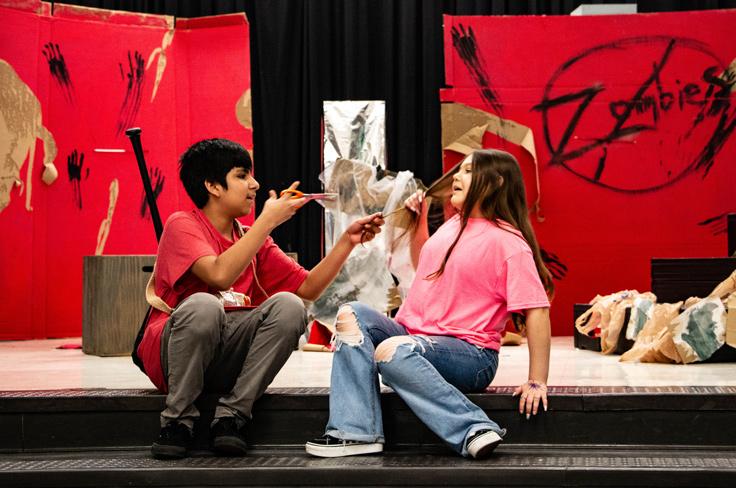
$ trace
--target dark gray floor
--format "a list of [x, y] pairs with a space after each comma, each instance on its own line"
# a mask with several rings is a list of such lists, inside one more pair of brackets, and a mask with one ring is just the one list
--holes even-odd
[[490, 459], [479, 461], [467, 460], [446, 452], [396, 451], [381, 455], [331, 459], [321, 459], [307, 456], [302, 449], [253, 451], [245, 458], [221, 458], [203, 455], [178, 461], [160, 461], [151, 458], [148, 450], [57, 453], [8, 454], [0, 456], [0, 486], [66, 487], [71, 486], [306, 486], [620, 486], [732, 486], [736, 475], [736, 448], [714, 450], [685, 448], [590, 446], [584, 449], [547, 446], [501, 445]]

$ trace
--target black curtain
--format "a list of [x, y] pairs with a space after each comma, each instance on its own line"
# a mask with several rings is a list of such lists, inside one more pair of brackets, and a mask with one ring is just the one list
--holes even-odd
[[[321, 127], [322, 103], [326, 100], [386, 100], [387, 163], [388, 169], [409, 169], [426, 181], [436, 179], [441, 172], [440, 131], [438, 90], [442, 81], [441, 9], [439, 3], [420, 0], [330, 0], [298, 2], [272, 1], [254, 3], [251, 20], [254, 31], [252, 75], [254, 99], [254, 144], [258, 175], [266, 187], [284, 188], [296, 178], [307, 191], [320, 191], [317, 175], [321, 165]], [[298, 251], [302, 265], [312, 266], [319, 260], [321, 253], [321, 207], [310, 203], [293, 219], [274, 231], [274, 238], [285, 249]]]
[[[428, 184], [441, 174], [440, 123], [438, 91], [443, 85], [442, 15], [523, 15], [527, 14], [568, 15], [581, 1], [575, 0], [519, 1], [515, 0], [278, 0], [187, 1], [101, 0], [63, 2], [102, 8], [171, 15], [187, 18], [245, 11], [251, 27], [251, 70], [254, 126], [254, 154], [256, 174], [263, 191], [259, 192], [259, 209], [267, 195], [267, 189], [282, 189], [298, 178], [305, 191], [320, 191], [317, 176], [321, 169], [321, 114], [323, 100], [386, 100], [387, 169], [411, 171]], [[291, 220], [274, 231], [274, 238], [284, 250], [299, 252], [300, 263], [310, 268], [321, 258], [321, 207], [311, 202]], [[638, 1], [639, 12], [726, 8], [736, 8], [736, 0], [672, 1]], [[633, 3], [620, 0], [602, 1], [595, 3]]]

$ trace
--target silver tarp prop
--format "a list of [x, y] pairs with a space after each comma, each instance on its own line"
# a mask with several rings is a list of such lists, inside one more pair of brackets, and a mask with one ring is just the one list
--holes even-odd
[[374, 167], [386, 168], [385, 151], [385, 101], [323, 101], [324, 136], [323, 151], [323, 164], [324, 174], [323, 183], [329, 180], [332, 164], [339, 159], [349, 159], [363, 162]]
[[[404, 171], [377, 179], [377, 171], [382, 174], [385, 163], [384, 101], [324, 102], [324, 170], [320, 177], [326, 191], [340, 195], [335, 202], [320, 202], [325, 208], [325, 246], [328, 251], [350, 224], [358, 218], [380, 211], [385, 215], [402, 205], [404, 200], [418, 188], [411, 172]], [[414, 274], [409, 255], [408, 245], [396, 245], [395, 239], [403, 231], [387, 226], [373, 241], [356, 246], [337, 277], [319, 299], [312, 304], [310, 311], [314, 318], [326, 324], [333, 324], [339, 306], [350, 301], [360, 301], [380, 311], [392, 309], [391, 296], [396, 294], [392, 271], [398, 278], [400, 292], [410, 285]]]

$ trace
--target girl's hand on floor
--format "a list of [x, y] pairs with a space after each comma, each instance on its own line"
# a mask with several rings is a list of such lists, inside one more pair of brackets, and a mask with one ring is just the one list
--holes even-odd
[[522, 414], [526, 413], [526, 418], [529, 419], [531, 415], [536, 415], [541, 401], [545, 412], [548, 408], [547, 391], [547, 387], [546, 383], [530, 380], [516, 388], [512, 396], [520, 395], [519, 408], [519, 413]]

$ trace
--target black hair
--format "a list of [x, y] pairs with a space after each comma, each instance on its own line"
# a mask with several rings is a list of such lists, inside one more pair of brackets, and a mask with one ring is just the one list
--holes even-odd
[[234, 168], [242, 168], [247, 172], [252, 172], [252, 160], [247, 150], [237, 143], [226, 139], [214, 138], [200, 141], [189, 147], [181, 156], [179, 162], [179, 176], [187, 193], [197, 207], [201, 209], [205, 206], [209, 198], [209, 194], [205, 186], [205, 182], [217, 183], [227, 190], [226, 175]]

